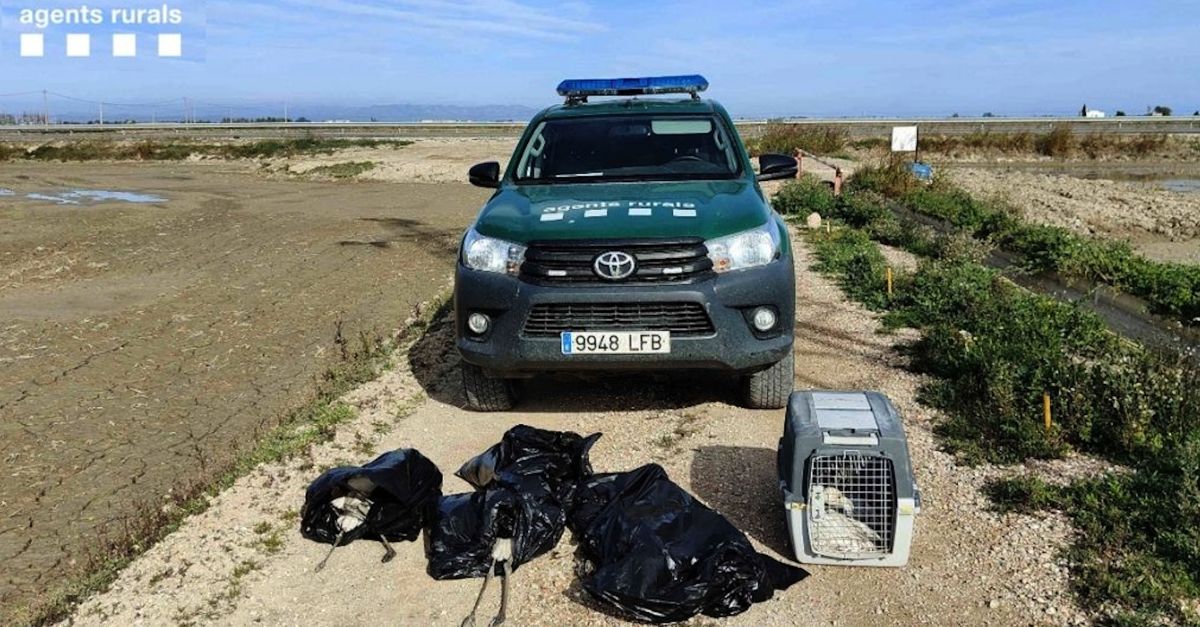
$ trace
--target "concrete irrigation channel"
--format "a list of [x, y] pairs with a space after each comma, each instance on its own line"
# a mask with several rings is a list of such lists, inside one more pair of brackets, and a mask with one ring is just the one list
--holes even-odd
[[[1028, 289], [1043, 293], [1064, 302], [1078, 303], [1098, 314], [1114, 332], [1152, 347], [1173, 351], [1200, 361], [1200, 327], [1184, 325], [1150, 313], [1148, 304], [1139, 298], [1104, 285], [1051, 272], [1030, 273], [1021, 269], [1019, 256], [1001, 249], [991, 249], [984, 261], [987, 265], [1001, 271], [1012, 281]], [[892, 202], [890, 209], [902, 220], [930, 227], [942, 233], [953, 233], [958, 230], [943, 220], [920, 214]]]

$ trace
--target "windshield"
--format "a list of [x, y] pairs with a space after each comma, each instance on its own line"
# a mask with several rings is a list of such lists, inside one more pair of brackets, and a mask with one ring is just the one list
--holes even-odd
[[517, 182], [576, 183], [638, 180], [721, 179], [734, 178], [741, 172], [739, 157], [722, 123], [714, 116], [629, 115], [554, 119], [541, 122], [529, 138], [518, 162], [516, 177]]

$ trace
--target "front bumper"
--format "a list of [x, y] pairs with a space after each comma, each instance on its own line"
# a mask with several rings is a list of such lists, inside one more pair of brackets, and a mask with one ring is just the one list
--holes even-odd
[[[472, 270], [458, 263], [455, 285], [456, 342], [463, 359], [501, 376], [514, 377], [549, 371], [578, 370], [605, 371], [671, 369], [705, 369], [746, 373], [763, 369], [781, 360], [792, 350], [794, 323], [794, 273], [790, 256], [764, 266], [720, 275], [708, 280], [691, 284], [643, 286], [538, 286], [510, 276]], [[703, 337], [671, 336], [671, 353], [648, 355], [562, 355], [559, 337], [527, 337], [521, 332], [531, 308], [544, 303], [629, 303], [695, 302], [703, 305], [717, 332]], [[772, 304], [779, 312], [778, 332], [768, 337], [757, 337], [747, 322], [746, 309]], [[481, 337], [474, 337], [466, 330], [466, 319], [470, 312], [482, 312], [493, 318], [490, 330]]]

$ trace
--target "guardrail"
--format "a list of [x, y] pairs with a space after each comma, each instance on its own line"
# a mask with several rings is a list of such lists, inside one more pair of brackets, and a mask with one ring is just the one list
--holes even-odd
[[[336, 123], [324, 122], [301, 122], [297, 123], [213, 123], [64, 124], [0, 126], [0, 141], [36, 141], [50, 138], [109, 135], [117, 139], [177, 138], [186, 137], [221, 139], [261, 139], [298, 137], [395, 139], [400, 138], [471, 137], [505, 137], [519, 135], [526, 122], [430, 122], [408, 123], [371, 122]], [[917, 125], [925, 135], [962, 135], [974, 133], [1044, 133], [1062, 125], [1079, 134], [1200, 134], [1200, 116], [1182, 117], [1042, 118], [809, 118], [777, 120], [789, 124], [842, 127], [852, 138], [888, 137], [893, 126]], [[761, 133], [772, 120], [739, 120], [734, 123], [744, 136], [754, 136]]]

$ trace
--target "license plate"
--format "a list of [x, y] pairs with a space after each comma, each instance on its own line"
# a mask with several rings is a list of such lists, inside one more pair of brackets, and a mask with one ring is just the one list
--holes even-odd
[[561, 337], [562, 354], [566, 355], [589, 354], [661, 354], [670, 353], [670, 333], [665, 331], [630, 332], [626, 331], [599, 331], [595, 332], [562, 332]]

